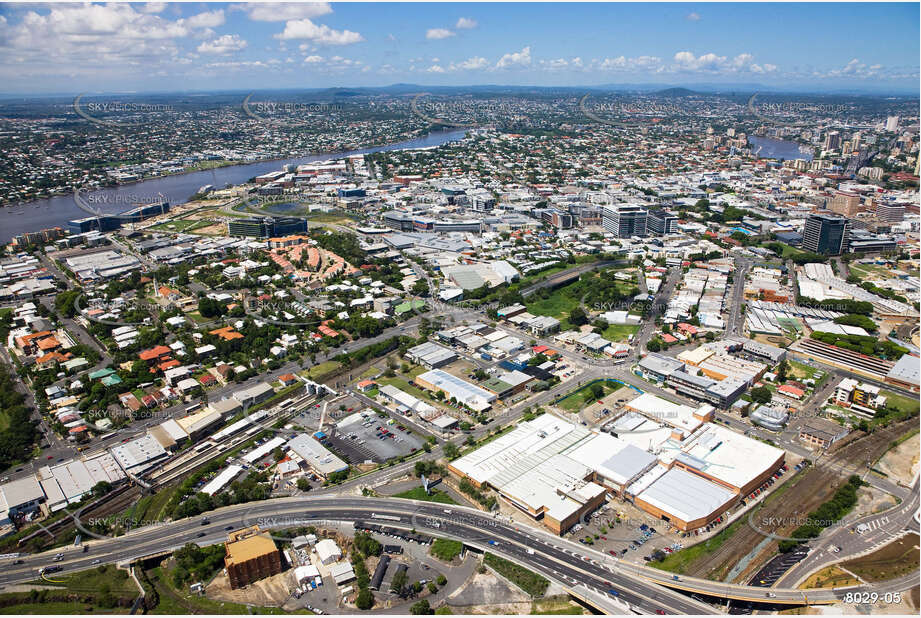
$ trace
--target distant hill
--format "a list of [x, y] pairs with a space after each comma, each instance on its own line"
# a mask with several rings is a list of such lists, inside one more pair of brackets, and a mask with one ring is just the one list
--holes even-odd
[[682, 97], [695, 95], [700, 94], [690, 89], [679, 87], [674, 87], [658, 91], [659, 92], [654, 93], [659, 96], [666, 97]]

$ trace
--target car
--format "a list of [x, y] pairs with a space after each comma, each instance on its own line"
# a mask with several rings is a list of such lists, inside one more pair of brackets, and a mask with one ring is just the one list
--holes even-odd
[[234, 526], [233, 525], [229, 525], [225, 527], [224, 530], [227, 531], [233, 530]]
[[51, 455], [49, 455], [45, 458], [48, 460], [52, 460], [53, 458], [53, 456]]
[[206, 533], [204, 532], [199, 532], [196, 536], [198, 537], [196, 538], [201, 538], [206, 536]]
[[91, 563], [92, 565], [96, 565], [100, 563], [102, 561], [99, 559], [94, 559]]
[[659, 608], [658, 607], [655, 611], [656, 614], [659, 615], [666, 615], [666, 612], [663, 610]]

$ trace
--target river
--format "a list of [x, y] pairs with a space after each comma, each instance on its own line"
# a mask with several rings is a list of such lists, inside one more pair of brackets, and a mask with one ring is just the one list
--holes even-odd
[[767, 137], [749, 136], [748, 142], [753, 153], [762, 158], [784, 159], [785, 160], [804, 159], [808, 161], [812, 161], [813, 157], [811, 152], [804, 153], [799, 150], [799, 144], [790, 141]]
[[[462, 139], [466, 133], [465, 129], [432, 132], [422, 138], [381, 146], [332, 154], [311, 155], [298, 158], [258, 162], [228, 166], [215, 169], [155, 178], [81, 194], [89, 203], [103, 211], [115, 213], [129, 209], [134, 203], [155, 201], [160, 194], [172, 205], [183, 203], [205, 185], [212, 185], [216, 188], [243, 183], [253, 177], [280, 169], [287, 164], [297, 165], [383, 151], [431, 147]], [[90, 216], [77, 206], [72, 195], [61, 195], [17, 205], [9, 205], [0, 209], [0, 241], [7, 242], [13, 237], [20, 234], [57, 226], [66, 227], [69, 220]]]

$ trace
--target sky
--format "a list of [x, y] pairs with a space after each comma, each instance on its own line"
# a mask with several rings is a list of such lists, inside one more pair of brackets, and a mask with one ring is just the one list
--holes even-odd
[[817, 3], [813, 4], [691, 3], [656, 4], [546, 3], [172, 3], [0, 4], [0, 94], [50, 94], [381, 86], [397, 83], [458, 86], [487, 84], [553, 86], [620, 84], [706, 85], [753, 84], [791, 90], [918, 93], [919, 76], [919, 3]]

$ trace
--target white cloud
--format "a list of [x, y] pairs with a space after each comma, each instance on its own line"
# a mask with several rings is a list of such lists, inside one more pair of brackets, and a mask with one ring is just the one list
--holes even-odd
[[321, 63], [324, 61], [324, 57], [317, 55], [310, 55], [304, 59], [304, 63], [308, 64], [312, 64]]
[[191, 28], [212, 28], [223, 25], [226, 22], [223, 9], [214, 11], [201, 13], [186, 19], [180, 19], [178, 23], [187, 25]]
[[754, 63], [754, 56], [748, 53], [741, 53], [732, 58], [711, 53], [695, 56], [692, 52], [682, 51], [675, 54], [673, 58], [674, 63], [673, 70], [712, 73], [724, 73], [745, 72], [764, 73], [766, 65], [759, 65]]
[[141, 12], [147, 14], [154, 14], [162, 12], [166, 8], [167, 4], [164, 2], [149, 2], [139, 7]]
[[450, 30], [442, 28], [433, 28], [427, 30], [426, 35], [426, 39], [433, 40], [439, 40], [449, 38], [455, 36], [454, 32]]
[[695, 21], [700, 21], [701, 17], [698, 13], [694, 12], [690, 13], [686, 15], [686, 20], [697, 22]]
[[196, 50], [200, 53], [224, 55], [244, 49], [248, 46], [247, 42], [235, 34], [227, 34], [212, 40], [201, 43]]
[[427, 69], [427, 72], [432, 73], [445, 73], [445, 69], [439, 65], [438, 64], [434, 64]]
[[456, 29], [473, 29], [478, 26], [478, 22], [472, 19], [464, 17], [460, 17], [455, 26]]
[[333, 12], [329, 3], [323, 2], [295, 3], [262, 2], [231, 6], [232, 10], [241, 10], [246, 11], [249, 18], [254, 21], [277, 22], [319, 17]]
[[620, 56], [615, 58], [606, 58], [597, 65], [600, 70], [621, 71], [647, 71], [657, 69], [661, 63], [661, 59], [654, 56], [641, 56], [632, 58], [628, 58], [624, 56]]
[[455, 64], [450, 65], [451, 70], [481, 70], [486, 68], [489, 63], [484, 57], [472, 57], [471, 58]]
[[284, 32], [274, 35], [276, 39], [284, 40], [297, 39], [306, 39], [320, 45], [345, 45], [357, 43], [364, 40], [361, 34], [347, 30], [337, 31], [324, 24], [315, 24], [309, 19], [305, 19], [286, 21]]
[[531, 65], [530, 46], [526, 46], [519, 52], [508, 53], [503, 55], [496, 64], [496, 69], [501, 69], [519, 67], [526, 67]]

